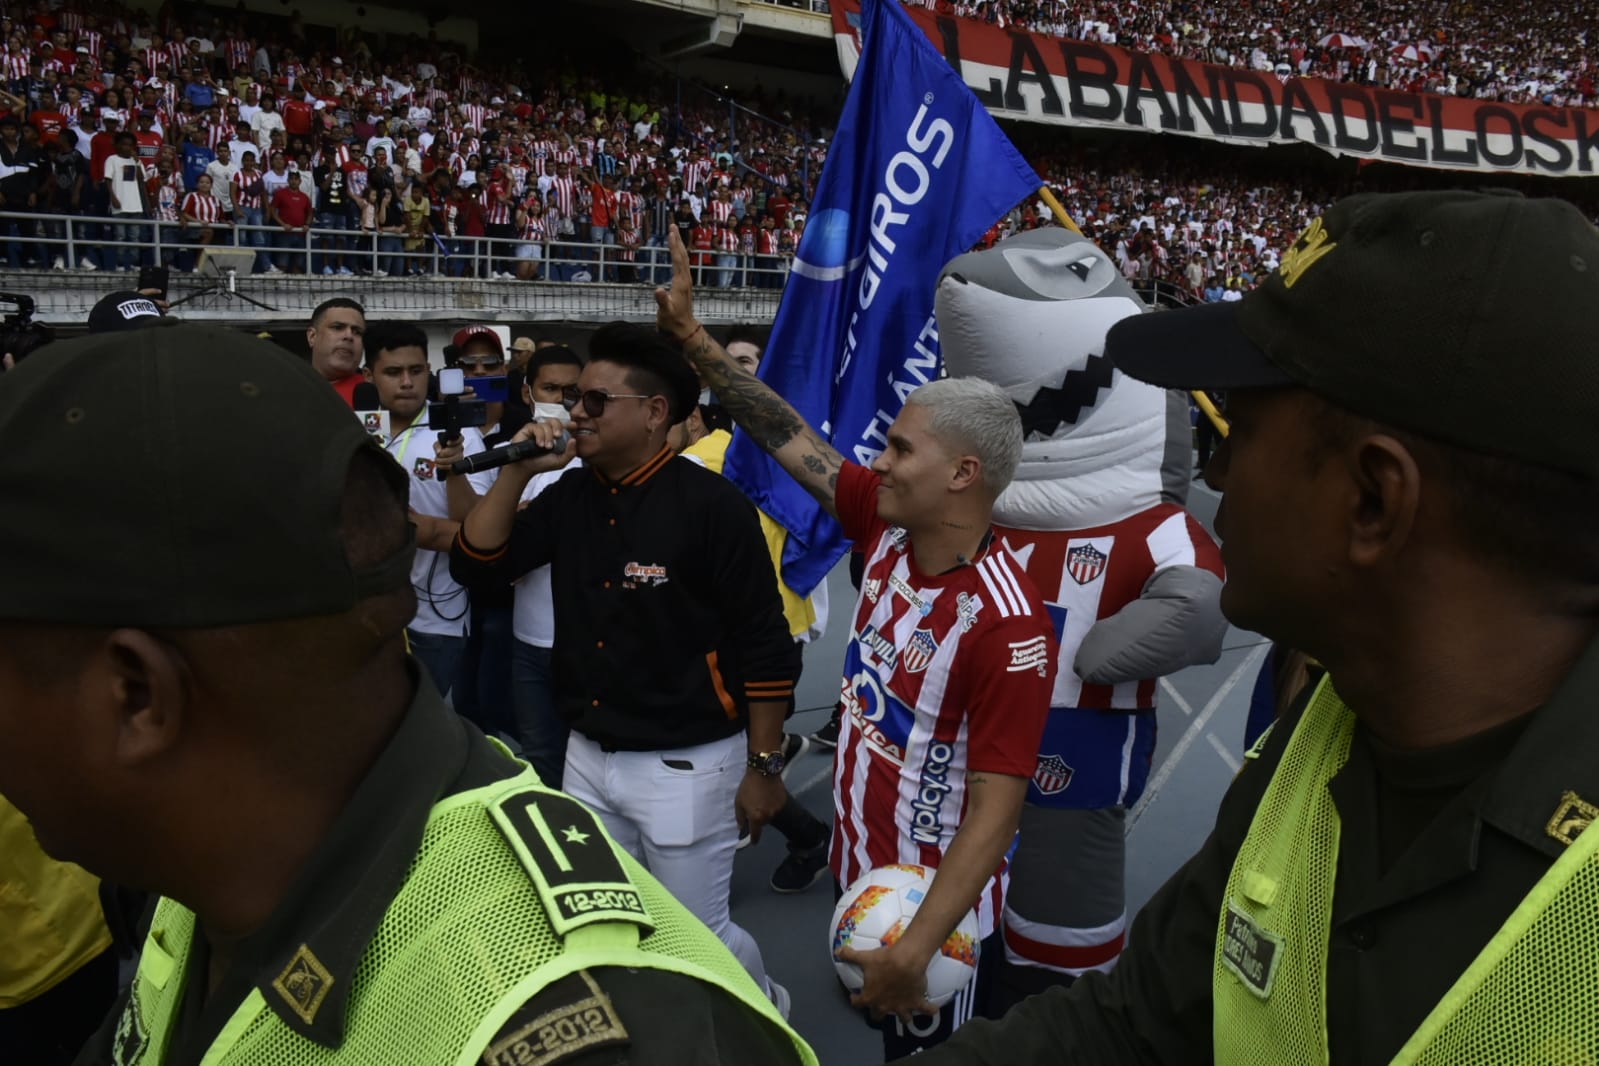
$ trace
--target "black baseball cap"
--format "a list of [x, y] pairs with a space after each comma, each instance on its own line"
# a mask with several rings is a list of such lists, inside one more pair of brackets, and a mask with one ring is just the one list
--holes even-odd
[[95, 304], [88, 317], [87, 326], [90, 333], [102, 333], [143, 328], [161, 321], [163, 317], [162, 309], [150, 298], [132, 289], [112, 293], [102, 298]]
[[408, 585], [415, 541], [381, 564], [357, 570], [349, 564], [339, 525], [350, 460], [365, 449], [381, 457], [398, 500], [408, 499], [407, 477], [360, 425], [343, 400], [307, 363], [267, 341], [210, 326], [186, 325], [93, 335], [53, 345], [0, 378], [0, 499], [5, 499], [6, 521], [0, 524], [0, 620], [152, 628], [202, 628], [341, 614], [365, 597]]
[[1565, 200], [1459, 190], [1356, 195], [1336, 203], [1301, 235], [1265, 283], [1238, 301], [1134, 316], [1111, 327], [1105, 352], [1130, 377], [1164, 387], [1219, 390], [1298, 385], [1352, 412], [1468, 449], [1599, 479], [1599, 346], [1591, 315], [1599, 303], [1599, 231]]

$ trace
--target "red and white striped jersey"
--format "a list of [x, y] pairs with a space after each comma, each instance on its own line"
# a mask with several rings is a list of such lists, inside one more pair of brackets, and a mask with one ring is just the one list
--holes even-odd
[[541, 177], [545, 176], [553, 153], [553, 147], [549, 142], [541, 140], [533, 143], [530, 148], [529, 157], [533, 172], [536, 176]]
[[25, 51], [7, 52], [4, 57], [3, 66], [6, 81], [16, 81], [27, 78], [29, 74], [30, 61], [29, 54]]
[[734, 213], [734, 205], [730, 200], [712, 199], [707, 205], [711, 218], [715, 221], [720, 222], [730, 220]]
[[739, 250], [740, 244], [737, 231], [730, 227], [718, 227], [715, 234], [715, 246], [718, 251], [724, 253], [733, 253]]
[[183, 215], [203, 223], [213, 224], [219, 221], [222, 213], [220, 203], [214, 195], [191, 192], [184, 197], [181, 208]]
[[[913, 561], [908, 533], [879, 519], [875, 502], [880, 478], [862, 466], [845, 462], [834, 499], [845, 531], [868, 557], [845, 661], [840, 734], [834, 769], [835, 820], [828, 861], [838, 882], [846, 887], [869, 869], [901, 861], [937, 868], [960, 827], [967, 806], [967, 773], [979, 771], [1028, 778], [1035, 772], [1057, 655], [1041, 596], [996, 536], [971, 563], [940, 575], [922, 575]], [[992, 934], [1002, 910], [1007, 867], [1002, 861], [976, 903], [981, 936]]]
[[527, 243], [544, 243], [547, 235], [545, 218], [543, 214], [529, 214], [525, 215], [520, 238]]
[[251, 63], [255, 52], [255, 48], [251, 41], [245, 38], [231, 37], [223, 42], [222, 50], [226, 58], [228, 73], [232, 73], [241, 65], [248, 67]]
[[693, 191], [700, 185], [708, 182], [713, 166], [712, 161], [703, 159], [696, 161], [691, 161], [684, 166], [685, 188], [689, 191]]
[[99, 31], [87, 30], [78, 34], [76, 43], [88, 49], [89, 54], [98, 61], [102, 58], [103, 42], [103, 36]]
[[459, 110], [462, 120], [463, 126], [481, 132], [484, 127], [485, 114], [486, 110], [483, 105], [465, 103], [460, 105]]
[[1073, 531], [1038, 531], [996, 527], [996, 533], [1041, 591], [1067, 662], [1056, 676], [1051, 706], [1094, 709], [1145, 710], [1156, 707], [1157, 678], [1111, 686], [1084, 684], [1070, 665], [1086, 633], [1097, 621], [1112, 616], [1139, 597], [1151, 576], [1171, 566], [1196, 566], [1223, 577], [1224, 571], [1217, 545], [1188, 513], [1175, 505], [1161, 504], [1107, 526]]
[[562, 216], [569, 217], [573, 214], [577, 182], [573, 178], [557, 176], [552, 181], [549, 195], [559, 209]]
[[508, 191], [505, 185], [494, 181], [485, 188], [486, 223], [490, 225], [512, 225], [514, 204], [502, 197]]

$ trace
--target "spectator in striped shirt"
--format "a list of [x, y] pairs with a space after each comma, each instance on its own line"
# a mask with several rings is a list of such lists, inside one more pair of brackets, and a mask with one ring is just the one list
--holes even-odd
[[202, 173], [197, 179], [194, 190], [185, 196], [181, 205], [182, 228], [185, 244], [189, 245], [180, 258], [179, 267], [193, 270], [198, 260], [196, 249], [208, 248], [212, 245], [231, 242], [222, 235], [232, 228], [218, 198], [213, 193], [213, 179], [209, 173]]

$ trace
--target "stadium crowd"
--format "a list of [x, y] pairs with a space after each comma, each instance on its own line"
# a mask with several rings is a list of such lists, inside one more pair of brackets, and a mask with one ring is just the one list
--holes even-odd
[[[780, 287], [804, 226], [831, 132], [822, 120], [782, 96], [749, 101], [779, 120], [734, 120], [722, 101], [641, 69], [577, 61], [568, 67], [476, 67], [446, 43], [414, 39], [376, 50], [360, 35], [339, 40], [289, 19], [205, 12], [157, 23], [116, 4], [95, 5], [92, 13], [40, 5], [0, 22], [0, 209], [101, 219], [77, 230], [71, 258], [64, 244], [65, 224], [0, 216], [8, 266], [128, 270], [156, 260], [147, 219], [160, 222], [161, 262], [192, 270], [206, 248], [233, 244], [254, 250], [257, 272], [627, 281], [663, 281], [667, 231], [679, 229], [705, 287]], [[1174, 286], [1195, 299], [1233, 299], [1270, 271], [1299, 230], [1333, 198], [1361, 187], [1355, 177], [1286, 171], [1276, 159], [1133, 137], [1094, 153], [1062, 149], [1058, 132], [1017, 127], [1015, 139], [1074, 219], [1115, 254], [1130, 280]], [[1232, 61], [1241, 54], [1221, 34], [1191, 31], [1207, 10], [1115, 13], [1047, 1], [954, 6], [955, 13], [1064, 32], [1092, 13], [1080, 30], [1128, 44]], [[1260, 46], [1313, 34], [1340, 11], [1325, 4], [1297, 17], [1303, 25], [1253, 33]], [[984, 243], [1053, 219], [1039, 202], [1021, 206], [992, 230]], [[1400, 14], [1364, 30], [1383, 40], [1428, 25], [1421, 14]], [[1314, 72], [1322, 52], [1291, 50]], [[1187, 20], [1176, 35], [1167, 32], [1172, 16]]]
[[940, 12], [1062, 37], [1114, 44], [1133, 50], [1292, 75], [1352, 81], [1404, 90], [1531, 104], [1590, 107], [1599, 104], [1599, 59], [1595, 52], [1599, 7], [1591, 0], [1555, 5], [1526, 5], [1497, 0], [1448, 3], [1399, 0], [1378, 5], [1344, 0], [1319, 0], [1293, 4], [1263, 0], [1245, 4], [1173, 0], [1128, 4], [1095, 0], [905, 0]]
[[61, 225], [6, 218], [7, 265], [127, 269], [154, 258], [128, 243], [151, 239], [138, 220], [158, 220], [165, 262], [192, 268], [201, 249], [227, 243], [254, 248], [259, 272], [438, 274], [589, 280], [637, 279], [641, 259], [665, 269], [666, 230], [676, 225], [693, 251], [703, 285], [777, 285], [806, 219], [807, 201], [825, 151], [802, 116], [788, 124], [744, 122], [736, 139], [726, 111], [676, 101], [660, 79], [478, 69], [437, 40], [377, 55], [362, 37], [318, 44], [296, 20], [200, 16], [156, 22], [116, 5], [96, 5], [94, 13], [41, 5], [1, 21], [0, 210], [103, 216], [107, 221], [75, 265], [66, 262], [65, 246], [32, 243], [64, 236]]

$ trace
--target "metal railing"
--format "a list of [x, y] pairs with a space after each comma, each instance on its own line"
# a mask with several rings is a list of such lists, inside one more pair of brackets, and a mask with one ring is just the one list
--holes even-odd
[[824, 15], [830, 14], [830, 8], [828, 0], [746, 0], [746, 2], [767, 4], [767, 5], [804, 11]]
[[[376, 278], [418, 276], [440, 279], [536, 280], [548, 282], [665, 284], [672, 268], [664, 236], [631, 248], [622, 247], [610, 233], [602, 240], [578, 240], [576, 234], [531, 242], [516, 237], [416, 236], [393, 230], [366, 231], [330, 226], [297, 228], [223, 221], [212, 225], [154, 220], [138, 216], [83, 216], [37, 213], [0, 212], [0, 241], [8, 268], [117, 271], [163, 264], [184, 272], [198, 269], [206, 252], [254, 252], [254, 258], [214, 262], [207, 272], [245, 274], [361, 275]], [[787, 278], [790, 256], [690, 250], [697, 288], [781, 291]]]

